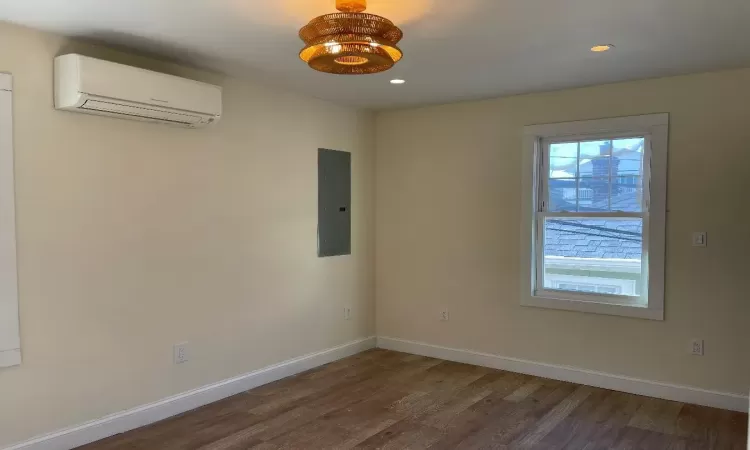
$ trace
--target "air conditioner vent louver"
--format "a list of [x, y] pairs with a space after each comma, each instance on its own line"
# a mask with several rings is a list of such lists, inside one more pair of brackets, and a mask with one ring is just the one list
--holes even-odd
[[58, 55], [54, 60], [55, 108], [61, 110], [126, 119], [168, 124], [190, 128], [198, 128], [208, 126], [220, 120], [222, 112], [222, 91], [221, 87], [193, 80], [75, 54]]
[[102, 111], [142, 118], [184, 124], [195, 124], [201, 121], [200, 117], [188, 114], [170, 111], [160, 110], [144, 107], [127, 105], [111, 102], [107, 102], [99, 100], [92, 100], [88, 99], [80, 108], [98, 111]]

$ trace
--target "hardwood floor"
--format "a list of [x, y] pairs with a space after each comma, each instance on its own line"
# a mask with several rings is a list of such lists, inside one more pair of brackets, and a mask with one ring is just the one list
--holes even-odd
[[618, 449], [698, 450], [746, 448], [747, 414], [738, 413], [627, 394], [574, 384], [383, 350], [372, 350], [247, 392], [158, 423], [82, 447], [88, 450], [141, 449], [190, 449], [213, 450], [246, 449], [492, 449], [585, 450]]

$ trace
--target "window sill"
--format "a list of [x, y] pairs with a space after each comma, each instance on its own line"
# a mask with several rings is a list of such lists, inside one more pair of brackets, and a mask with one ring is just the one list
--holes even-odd
[[571, 311], [636, 318], [661, 321], [664, 321], [664, 310], [637, 306], [619, 305], [566, 299], [536, 296], [530, 296], [522, 300], [522, 306]]

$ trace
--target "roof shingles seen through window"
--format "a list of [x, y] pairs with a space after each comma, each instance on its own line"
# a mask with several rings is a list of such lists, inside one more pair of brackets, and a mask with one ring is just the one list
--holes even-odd
[[545, 256], [575, 257], [586, 258], [641, 259], [642, 253], [642, 223], [640, 219], [626, 220], [580, 219], [548, 219], [545, 228]]

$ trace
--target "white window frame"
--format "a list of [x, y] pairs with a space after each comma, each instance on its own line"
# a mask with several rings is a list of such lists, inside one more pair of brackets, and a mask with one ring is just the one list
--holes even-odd
[[18, 290], [16, 253], [14, 169], [12, 107], [12, 75], [0, 73], [0, 368], [13, 366], [21, 364], [21, 353], [19, 323]]
[[[667, 163], [669, 115], [664, 113], [604, 119], [526, 126], [524, 130], [523, 174], [523, 217], [521, 227], [521, 276], [521, 305], [527, 306], [658, 320], [664, 320], [664, 276], [666, 221]], [[647, 283], [647, 293], [642, 297], [628, 297], [602, 294], [576, 293], [569, 291], [537, 289], [537, 279], [541, 279], [538, 254], [541, 250], [539, 229], [541, 225], [538, 219], [544, 211], [541, 205], [543, 188], [547, 178], [542, 175], [544, 143], [558, 140], [605, 139], [626, 136], [644, 136], [646, 140], [644, 151], [644, 210], [642, 215], [644, 221], [643, 276]], [[612, 216], [624, 216], [618, 213]]]

